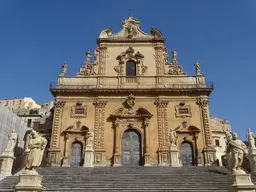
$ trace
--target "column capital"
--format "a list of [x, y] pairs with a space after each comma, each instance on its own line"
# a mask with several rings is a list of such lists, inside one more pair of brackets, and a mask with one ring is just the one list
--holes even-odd
[[170, 101], [165, 100], [161, 100], [158, 98], [157, 98], [154, 103], [157, 107], [167, 107], [167, 106], [169, 102]]
[[58, 108], [63, 108], [66, 102], [64, 101], [55, 101], [54, 104], [55, 107]]
[[104, 100], [101, 100], [95, 99], [93, 103], [94, 106], [100, 108], [105, 108], [108, 101]]
[[198, 97], [197, 99], [197, 103], [196, 101], [197, 105], [198, 105], [202, 107], [207, 107], [209, 104], [209, 100], [207, 96], [203, 97]]

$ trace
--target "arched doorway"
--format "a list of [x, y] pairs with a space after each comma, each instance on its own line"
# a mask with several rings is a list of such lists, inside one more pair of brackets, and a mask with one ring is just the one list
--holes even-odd
[[73, 167], [81, 166], [82, 156], [82, 143], [78, 142], [74, 142], [72, 145], [71, 152], [69, 160], [70, 162], [70, 166]]
[[141, 136], [139, 132], [133, 129], [129, 129], [123, 133], [122, 140], [122, 163], [123, 165], [132, 166], [137, 165], [141, 165]]
[[181, 145], [181, 153], [182, 165], [185, 166], [190, 166], [194, 165], [194, 161], [193, 148], [192, 144], [189, 142], [183, 142]]

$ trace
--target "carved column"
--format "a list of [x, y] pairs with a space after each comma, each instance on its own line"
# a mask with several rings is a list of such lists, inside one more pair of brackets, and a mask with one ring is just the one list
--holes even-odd
[[61, 150], [59, 145], [61, 124], [61, 120], [63, 108], [65, 104], [65, 101], [59, 101], [54, 103], [55, 106], [54, 111], [54, 117], [53, 122], [51, 139], [51, 143], [49, 151], [49, 157], [48, 162], [52, 163], [51, 164], [51, 166], [60, 166], [61, 162], [61, 153], [60, 155]]
[[95, 107], [95, 116], [94, 135], [94, 141], [95, 159], [95, 165], [103, 165], [105, 164], [103, 155], [105, 151], [104, 146], [104, 142], [105, 120], [106, 122], [105, 115], [105, 109], [107, 102], [108, 101], [96, 100], [93, 103]]
[[155, 104], [157, 108], [157, 114], [158, 132], [158, 137], [159, 145], [158, 154], [159, 162], [159, 166], [169, 166], [168, 157], [169, 150], [168, 147], [169, 144], [168, 139], [168, 125], [167, 112], [167, 108], [169, 101], [164, 100], [156, 99]]
[[69, 167], [69, 161], [67, 152], [68, 148], [67, 150], [69, 141], [69, 136], [66, 132], [64, 139], [65, 139], [64, 154], [63, 160], [62, 163], [62, 167]]
[[205, 141], [205, 145], [206, 145], [203, 150], [204, 156], [205, 165], [210, 165], [215, 162], [216, 156], [216, 151], [214, 147], [213, 148], [211, 129], [210, 130], [209, 119], [209, 103], [208, 96], [199, 96], [198, 99], [197, 103], [200, 107], [202, 115], [204, 132]]
[[150, 151], [149, 140], [150, 142], [149, 137], [149, 118], [145, 118], [143, 123], [144, 125], [145, 139], [144, 137], [145, 142], [145, 146], [144, 161], [144, 166], [151, 166], [150, 157]]
[[114, 158], [114, 162], [113, 166], [119, 166], [121, 165], [121, 161], [120, 146], [121, 141], [120, 140], [121, 136], [120, 138], [120, 130], [122, 127], [121, 122], [123, 121], [117, 118], [114, 123], [115, 129], [115, 140], [114, 145], [115, 143]]

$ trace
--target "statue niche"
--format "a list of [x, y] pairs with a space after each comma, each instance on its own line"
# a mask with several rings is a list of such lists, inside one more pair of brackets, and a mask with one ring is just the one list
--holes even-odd
[[135, 76], [137, 76], [144, 75], [147, 71], [148, 67], [143, 64], [144, 55], [142, 55], [138, 50], [135, 54], [135, 50], [130, 46], [126, 51], [117, 56], [116, 60], [118, 60], [118, 65], [114, 67], [114, 69], [118, 75], [123, 76], [129, 76], [129, 71], [128, 73], [126, 65], [130, 64], [132, 61], [135, 65], [135, 73], [134, 71]]

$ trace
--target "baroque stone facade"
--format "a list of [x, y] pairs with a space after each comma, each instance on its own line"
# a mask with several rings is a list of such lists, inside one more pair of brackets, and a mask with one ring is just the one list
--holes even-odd
[[189, 76], [183, 71], [183, 67], [179, 64], [177, 51], [173, 49], [171, 61], [169, 61], [164, 37], [158, 29], [152, 28], [150, 35], [140, 30], [140, 21], [131, 15], [122, 22], [122, 30], [114, 34], [111, 29], [106, 29], [101, 32], [97, 41], [98, 45], [94, 53], [93, 62], [90, 50], [86, 52], [86, 58], [78, 73], [74, 76], [67, 76], [68, 68], [68, 63], [64, 63], [57, 84], [52, 84], [50, 89], [55, 99], [55, 106], [51, 139], [48, 160], [52, 166], [82, 166], [88, 131], [93, 132], [94, 136], [93, 148], [94, 152], [94, 166], [111, 166], [140, 165], [151, 166], [155, 165], [164, 166], [169, 164], [170, 130], [176, 131], [177, 135], [176, 145], [179, 150], [179, 160], [181, 165], [209, 165], [215, 162], [215, 151], [209, 119], [209, 102], [208, 97], [213, 90], [213, 85], [206, 83], [205, 78], [200, 68], [200, 64], [196, 60], [195, 67], [196, 76]]

